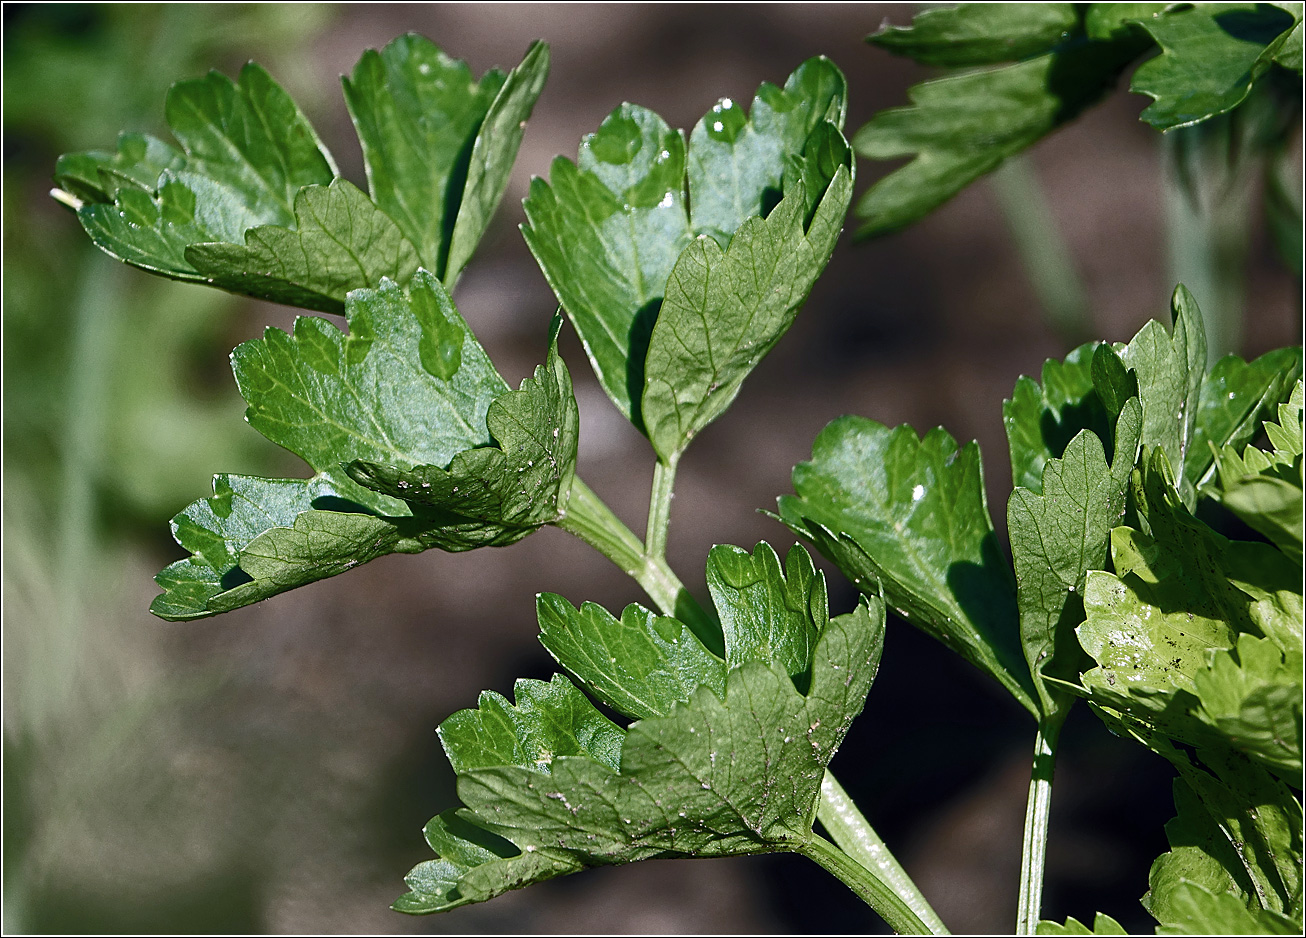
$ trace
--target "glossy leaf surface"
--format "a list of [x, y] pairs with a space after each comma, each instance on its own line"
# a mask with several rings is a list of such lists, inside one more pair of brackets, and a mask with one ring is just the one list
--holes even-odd
[[829, 425], [815, 441], [812, 460], [796, 467], [792, 476], [796, 495], [779, 499], [780, 518], [796, 532], [812, 540], [867, 596], [882, 592], [887, 602], [909, 621], [940, 640], [999, 681], [1032, 712], [1035, 708], [1028, 670], [1019, 652], [1015, 588], [1011, 571], [997, 543], [986, 502], [978, 447], [973, 442], [962, 448], [940, 427], [920, 439], [908, 425], [892, 429], [863, 418], [843, 417]]
[[[479, 710], [457, 713], [441, 726], [441, 738], [460, 777], [458, 789], [466, 809], [438, 817], [428, 828], [428, 839], [440, 858], [419, 865], [407, 879], [411, 890], [394, 907], [407, 912], [434, 912], [485, 899], [534, 881], [589, 867], [667, 856], [717, 856], [797, 850], [810, 838], [824, 768], [861, 707], [876, 669], [883, 638], [883, 605], [865, 600], [854, 613], [829, 620], [806, 565], [791, 555], [787, 578], [761, 546], [752, 555], [734, 552], [715, 561], [760, 574], [766, 595], [780, 598], [809, 583], [804, 618], [819, 611], [819, 635], [799, 669], [811, 679], [804, 693], [782, 665], [760, 656], [777, 637], [773, 623], [788, 621], [804, 633], [808, 627], [780, 609], [769, 626], [756, 619], [738, 625], [752, 636], [723, 662], [704, 647], [692, 652], [671, 650], [672, 645], [699, 641], [676, 620], [628, 611], [620, 621], [551, 597], [541, 597], [542, 627], [562, 642], [546, 640], [578, 677], [612, 701], [640, 699], [635, 709], [650, 713], [623, 732], [606, 721], [564, 677], [550, 683], [518, 682], [516, 708], [494, 695], [483, 695]], [[693, 690], [658, 681], [669, 657], [685, 660], [684, 653], [720, 662], [717, 674]], [[638, 650], [616, 669], [601, 651], [616, 646]], [[475, 829], [456, 839], [451, 835], [453, 819]], [[496, 849], [478, 849], [493, 836]]]
[[948, 8], [927, 9], [917, 14], [909, 27], [886, 26], [867, 38], [868, 42], [899, 55], [907, 56], [924, 65], [939, 66], [974, 66], [1016, 61], [1048, 51], [1079, 26], [1079, 18], [1072, 3], [1026, 3], [1004, 4], [967, 3]]
[[[748, 111], [725, 98], [692, 130], [689, 143], [649, 110], [628, 104], [617, 108], [581, 146], [576, 163], [555, 159], [548, 182], [535, 179], [525, 205], [528, 223], [522, 230], [546, 277], [580, 335], [599, 381], [620, 411], [651, 438], [665, 459], [732, 399], [739, 382], [793, 319], [789, 303], [800, 303], [828, 257], [850, 192], [851, 161], [841, 137], [845, 89], [843, 77], [827, 59], [805, 62], [781, 88], [763, 84]], [[786, 272], [805, 286], [775, 280], [775, 270], [753, 272], [747, 265], [794, 264], [780, 249], [798, 253], [801, 264]], [[664, 298], [671, 298], [675, 322], [655, 338], [655, 325], [664, 316]], [[673, 347], [681, 338], [697, 343], [682, 355]], [[782, 286], [783, 296], [762, 295], [774, 284]], [[713, 380], [718, 386], [709, 405], [703, 401]], [[726, 300], [722, 291], [740, 289], [739, 300]], [[655, 419], [645, 419], [646, 403], [656, 408]]]
[[547, 48], [535, 43], [520, 66], [506, 77], [493, 71], [476, 83], [464, 64], [451, 60], [427, 40], [411, 34], [395, 40], [381, 52], [367, 52], [344, 88], [363, 145], [371, 198], [344, 181], [305, 116], [264, 70], [251, 62], [234, 83], [218, 73], [176, 84], [168, 94], [166, 117], [180, 149], [146, 136], [123, 134], [116, 153], [94, 151], [61, 157], [54, 174], [91, 238], [109, 254], [154, 273], [325, 312], [342, 313], [348, 290], [374, 287], [383, 275], [404, 284], [421, 265], [452, 285], [502, 195], [521, 137], [521, 129], [548, 72]]
[[563, 515], [574, 471], [577, 416], [568, 373], [558, 355], [556, 323], [547, 362], [515, 392], [502, 381], [435, 276], [419, 271], [407, 291], [392, 282], [349, 294], [347, 335], [321, 318], [301, 317], [291, 335], [272, 329], [233, 352], [233, 368], [248, 405], [247, 420], [264, 435], [302, 457], [316, 473], [310, 480], [267, 480], [218, 477], [214, 498], [198, 501], [174, 519], [174, 536], [193, 556], [166, 569], [158, 579], [166, 591], [152, 609], [164, 618], [193, 618], [225, 611], [345, 570], [390, 552], [414, 552], [434, 547], [455, 551], [513, 542]]

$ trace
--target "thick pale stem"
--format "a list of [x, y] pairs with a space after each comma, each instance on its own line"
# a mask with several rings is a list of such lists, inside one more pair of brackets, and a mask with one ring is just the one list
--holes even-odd
[[879, 878], [869, 869], [817, 834], [812, 833], [792, 846], [796, 852], [816, 862], [839, 879], [864, 901], [898, 934], [936, 934], [890, 886]]
[[676, 462], [666, 464], [659, 460], [655, 465], [652, 484], [648, 519], [645, 540], [645, 551], [651, 557], [661, 560], [665, 558], [676, 467]]
[[915, 884], [831, 773], [827, 771], [822, 785], [817, 818], [837, 845], [895, 893], [912, 911], [915, 916], [934, 935], [949, 935], [948, 930]]
[[667, 565], [664, 556], [650, 556], [644, 545], [591, 489], [576, 476], [573, 482], [566, 512], [558, 526], [589, 544], [637, 581], [660, 611], [676, 618], [695, 629], [708, 631], [718, 628], [710, 614], [701, 607]]
[[1016, 933], [1020, 935], [1035, 935], [1040, 916], [1054, 767], [1059, 735], [1064, 717], [1057, 718], [1041, 720], [1036, 735], [1022, 850], [1022, 862]]

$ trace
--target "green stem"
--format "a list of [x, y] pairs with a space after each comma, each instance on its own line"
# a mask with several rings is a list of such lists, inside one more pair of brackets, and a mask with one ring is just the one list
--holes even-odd
[[674, 616], [701, 635], [720, 631], [711, 615], [700, 606], [666, 563], [664, 556], [653, 556], [646, 552], [644, 545], [611, 510], [579, 477], [574, 477], [566, 512], [558, 526], [591, 545], [636, 581], [663, 614]]
[[655, 465], [653, 477], [647, 526], [645, 540], [645, 551], [652, 558], [665, 559], [670, 516], [670, 509], [676, 471], [676, 462], [664, 463], [660, 460]]
[[1055, 716], [1040, 720], [1035, 739], [1034, 753], [1022, 848], [1022, 862], [1016, 933], [1020, 935], [1035, 935], [1040, 916], [1053, 777], [1059, 735], [1068, 707], [1059, 710]]
[[1091, 339], [1095, 333], [1084, 288], [1043, 190], [1025, 157], [1012, 157], [991, 175], [991, 185], [1004, 215], [1018, 254], [1035, 295], [1051, 325], [1069, 347], [1075, 347]]
[[794, 851], [812, 860], [834, 875], [870, 906], [898, 934], [935, 934], [894, 890], [871, 871], [824, 838], [812, 832], [792, 846]]
[[836, 844], [903, 900], [919, 921], [935, 936], [950, 933], [919, 889], [831, 773], [827, 771], [822, 784], [817, 818]]

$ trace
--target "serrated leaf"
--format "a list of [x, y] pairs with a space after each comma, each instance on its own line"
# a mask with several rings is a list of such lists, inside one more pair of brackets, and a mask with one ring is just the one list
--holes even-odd
[[1271, 640], [1244, 634], [1239, 636], [1235, 649], [1213, 653], [1209, 666], [1194, 675], [1195, 692], [1200, 704], [1196, 715], [1228, 740], [1231, 747], [1248, 756], [1289, 782], [1300, 780], [1302, 769], [1302, 656], [1288, 656]]
[[1238, 450], [1250, 443], [1275, 405], [1283, 402], [1302, 373], [1302, 349], [1297, 346], [1270, 351], [1249, 363], [1234, 355], [1227, 356], [1215, 364], [1205, 378], [1201, 389], [1192, 441], [1185, 455], [1184, 475], [1199, 488], [1208, 481], [1213, 470], [1212, 445], [1218, 450], [1228, 447]]
[[172, 529], [178, 543], [193, 553], [190, 558], [171, 564], [154, 578], [165, 591], [152, 602], [151, 613], [168, 620], [186, 620], [217, 614], [338, 573], [387, 553], [423, 551], [419, 525], [413, 518], [382, 518], [339, 497], [324, 480], [273, 480], [221, 475], [214, 477], [214, 497], [197, 501], [173, 518]]
[[185, 246], [184, 259], [214, 286], [299, 307], [336, 313], [341, 299], [349, 290], [379, 283], [383, 278], [408, 283], [420, 265], [419, 255], [394, 222], [351, 183], [338, 178], [328, 186], [307, 186], [295, 195], [295, 227], [267, 225], [245, 230], [242, 245], [222, 242], [195, 243]]
[[910, 27], [885, 26], [867, 38], [868, 42], [899, 55], [907, 56], [924, 65], [939, 66], [973, 66], [1016, 61], [1048, 51], [1079, 26], [1079, 18], [1073, 5], [1068, 3], [1021, 3], [1007, 4], [966, 3], [950, 8], [928, 9], [916, 14]]
[[1255, 80], [1269, 68], [1281, 50], [1285, 49], [1300, 18], [1273, 4], [1235, 3], [1210, 3], [1196, 5], [1140, 21], [1162, 50], [1160, 55], [1140, 65], [1131, 82], [1131, 90], [1155, 99], [1141, 114], [1141, 119], [1162, 130], [1188, 126], [1234, 109], [1246, 99]]
[[351, 292], [347, 309], [348, 335], [320, 318], [300, 317], [291, 335], [272, 329], [233, 352], [233, 368], [248, 405], [247, 420], [264, 435], [303, 457], [317, 473], [311, 480], [268, 481], [220, 477], [216, 498], [197, 502], [174, 520], [174, 536], [193, 556], [166, 569], [158, 578], [165, 591], [152, 609], [164, 618], [194, 618], [231, 609], [342, 571], [390, 552], [416, 552], [434, 547], [455, 551], [511, 543], [565, 514], [575, 465], [577, 414], [568, 373], [557, 352], [556, 321], [547, 362], [515, 392], [508, 389], [434, 275], [419, 270], [407, 292], [390, 280], [376, 289]]
[[[438, 866], [421, 866], [408, 878], [411, 891], [395, 906], [405, 911], [439, 911], [576, 869], [662, 856], [723, 856], [802, 849], [815, 835], [811, 831], [825, 767], [861, 706], [877, 666], [883, 638], [883, 606], [864, 601], [854, 613], [825, 622], [804, 670], [811, 674], [810, 690], [804, 695], [781, 665], [753, 659], [729, 670], [720, 693], [702, 685], [671, 705], [666, 716], [650, 716], [630, 726], [621, 743], [619, 768], [596, 756], [572, 733], [579, 694], [560, 705], [549, 701], [525, 715], [520, 687], [515, 711], [499, 700], [483, 697], [481, 710], [456, 715], [440, 727], [442, 740], [460, 774], [458, 791], [467, 808], [455, 817], [480, 829], [471, 848], [452, 841], [443, 814], [434, 824]], [[654, 653], [622, 661], [646, 687], [665, 658]], [[657, 618], [628, 614], [618, 628], [658, 630]], [[518, 851], [481, 849], [486, 832], [508, 840]], [[575, 620], [567, 604], [542, 600], [542, 609]], [[603, 629], [617, 621], [590, 616]], [[571, 687], [563, 678], [555, 678], [554, 685]], [[550, 734], [548, 744], [529, 744]], [[684, 640], [696, 642], [685, 627]]]
[[1187, 920], [1185, 910], [1173, 906], [1175, 895], [1185, 881], [1196, 883], [1213, 894], [1234, 894], [1246, 908], [1289, 915], [1301, 922], [1302, 807], [1285, 784], [1243, 756], [1230, 750], [1198, 750], [1199, 762], [1160, 739], [1144, 739], [1145, 743], [1172, 762], [1180, 773], [1175, 786], [1179, 816], [1166, 827], [1173, 849], [1154, 862], [1144, 905], [1161, 923]]
[[1265, 421], [1264, 428], [1274, 450], [1268, 452], [1249, 446], [1240, 457], [1232, 445], [1218, 452], [1214, 451], [1217, 480], [1202, 491], [1218, 500], [1254, 529], [1266, 536], [1291, 558], [1300, 564], [1302, 556], [1303, 473], [1302, 464], [1303, 436], [1303, 385], [1299, 378], [1288, 401], [1278, 406], [1278, 422]]
[[[803, 223], [838, 170], [831, 162], [830, 130], [820, 130], [829, 121], [836, 139], [843, 119], [844, 78], [830, 62], [815, 58], [792, 73], [783, 90], [763, 84], [748, 115], [732, 101], [723, 100], [693, 129], [690, 147], [653, 112], [627, 103], [614, 110], [595, 133], [583, 139], [576, 164], [562, 158], [553, 161], [549, 181], [535, 179], [524, 205], [528, 220], [522, 232], [555, 293], [575, 326], [602, 386], [619, 410], [642, 430], [648, 348], [673, 269], [684, 251], [704, 249], [693, 243], [696, 235], [707, 235], [724, 246], [747, 218], [767, 215], [785, 195], [804, 189]], [[765, 337], [751, 337], [758, 358], [766, 349]], [[823, 236], [830, 222], [809, 225]]]
[[1054, 708], [1045, 677], [1074, 678], [1082, 653], [1076, 643], [1073, 629], [1083, 620], [1085, 588], [1088, 572], [1105, 568], [1109, 533], [1123, 516], [1129, 477], [1134, 467], [1143, 415], [1135, 397], [1124, 403], [1114, 430], [1114, 452], [1109, 466], [1101, 439], [1084, 429], [1070, 442], [1061, 458], [1048, 460], [1044, 466], [1040, 494], [1019, 487], [1013, 490], [1008, 505], [1008, 525], [1014, 564], [1022, 646], [1045, 712]]
[[874, 160], [913, 159], [874, 184], [860, 199], [855, 212], [864, 222], [857, 235], [868, 236], [890, 233], [916, 221], [952, 197], [964, 187], [1079, 114], [1113, 87], [1120, 73], [1147, 45], [1127, 32], [1113, 41], [1089, 41], [1073, 36], [1055, 51], [1020, 63], [932, 80], [909, 88], [910, 105], [878, 112], [852, 139], [858, 155]]
[[1178, 884], [1171, 893], [1168, 910], [1172, 919], [1157, 926], [1156, 935], [1237, 935], [1250, 934], [1295, 935], [1300, 933], [1300, 925], [1287, 916], [1265, 909], [1249, 909], [1238, 897], [1228, 893], [1215, 893], [1197, 884], [1185, 882]]
[[793, 480], [796, 495], [778, 499], [780, 518], [797, 533], [812, 540], [867, 596], [879, 594], [908, 621], [940, 640], [1003, 684], [1027, 709], [1037, 714], [1028, 668], [1020, 656], [1014, 586], [1011, 570], [996, 540], [987, 506], [978, 447], [973, 442], [962, 448], [940, 427], [919, 440], [911, 427], [890, 428], [863, 418], [843, 417], [829, 425], [814, 442], [812, 460], [794, 467]]
[[415, 511], [450, 516], [440, 533], [446, 550], [509, 543], [564, 516], [575, 470], [579, 419], [570, 376], [556, 348], [561, 320], [555, 316], [547, 360], [517, 390], [498, 395], [489, 406], [484, 421], [495, 444], [463, 450], [447, 466], [425, 464], [407, 468], [365, 460], [352, 461], [346, 468], [350, 479], [374, 491], [407, 502]]
[[1141, 28], [1141, 21], [1161, 14], [1171, 7], [1172, 3], [1125, 3], [1107, 2], [1089, 4], [1084, 21], [1085, 32], [1089, 38], [1103, 40], [1117, 38], [1124, 34]]
[[1110, 439], [1111, 419], [1094, 388], [1092, 362], [1099, 344], [1091, 343], [1075, 348], [1062, 362], [1051, 358], [1043, 364], [1041, 385], [1025, 375], [1018, 379], [1011, 398], [1003, 401], [1003, 421], [1008, 439], [1013, 485], [1037, 493], [1041, 491], [1043, 468], [1047, 461], [1061, 456], [1069, 443], [1081, 430], [1088, 429], [1101, 439]]
[[1072, 916], [1068, 918], [1064, 924], [1060, 924], [1054, 921], [1043, 920], [1038, 923], [1035, 935], [1125, 935], [1130, 934], [1113, 918], [1104, 913], [1098, 912], [1091, 929]]
[[419, 252], [424, 265], [451, 286], [472, 252], [500, 199], [520, 142], [522, 124], [529, 116], [549, 70], [548, 47], [534, 42], [520, 65], [507, 76], [494, 68], [476, 81], [465, 63], [449, 57], [427, 39], [411, 33], [396, 39], [379, 52], [368, 50], [355, 67], [352, 77], [342, 79], [345, 98], [362, 146], [371, 194], [380, 208], [391, 216]]
[[[55, 177], [91, 238], [109, 254], [153, 273], [326, 312], [341, 313], [349, 289], [374, 287], [383, 274], [405, 284], [420, 264], [452, 284], [499, 201], [529, 113], [547, 71], [547, 50], [537, 44], [508, 78], [494, 71], [479, 85], [427, 40], [409, 34], [379, 53], [368, 52], [345, 90], [363, 143], [373, 200], [340, 179], [336, 165], [295, 103], [257, 64], [246, 65], [237, 84], [217, 73], [173, 85], [166, 107], [167, 121], [182, 149], [142, 135], [121, 135], [117, 154], [94, 151], [61, 157]], [[450, 240], [457, 233], [457, 267], [448, 267]]]
[[745, 378], [788, 329], [833, 251], [852, 192], [851, 156], [845, 149], [844, 164], [836, 170], [809, 226], [805, 225], [807, 194], [802, 183], [765, 218], [752, 217], [742, 223], [725, 250], [709, 237], [699, 237], [681, 253], [666, 284], [666, 293], [648, 344], [641, 412], [644, 429], [663, 463], [674, 464], [695, 435], [724, 412], [737, 394]]

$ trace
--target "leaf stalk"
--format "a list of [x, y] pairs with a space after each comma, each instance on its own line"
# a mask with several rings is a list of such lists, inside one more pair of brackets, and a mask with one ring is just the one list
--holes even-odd
[[821, 796], [818, 802], [817, 818], [838, 847], [858, 862], [900, 898], [931, 934], [946, 935], [950, 933], [930, 904], [834, 776], [827, 770], [821, 788]]
[[1053, 777], [1060, 733], [1068, 706], [1053, 711], [1055, 715], [1041, 719], [1035, 736], [1034, 753], [1022, 848], [1021, 876], [1016, 929], [1018, 935], [1035, 935], [1040, 916]]
[[657, 460], [654, 469], [646, 534], [645, 549], [648, 556], [660, 560], [665, 559], [670, 517], [670, 509], [678, 460], [674, 459], [668, 462]]
[[874, 910], [898, 934], [936, 934], [898, 894], [895, 890], [872, 871], [824, 838], [811, 832], [792, 846], [794, 851], [816, 862], [846, 885]]

